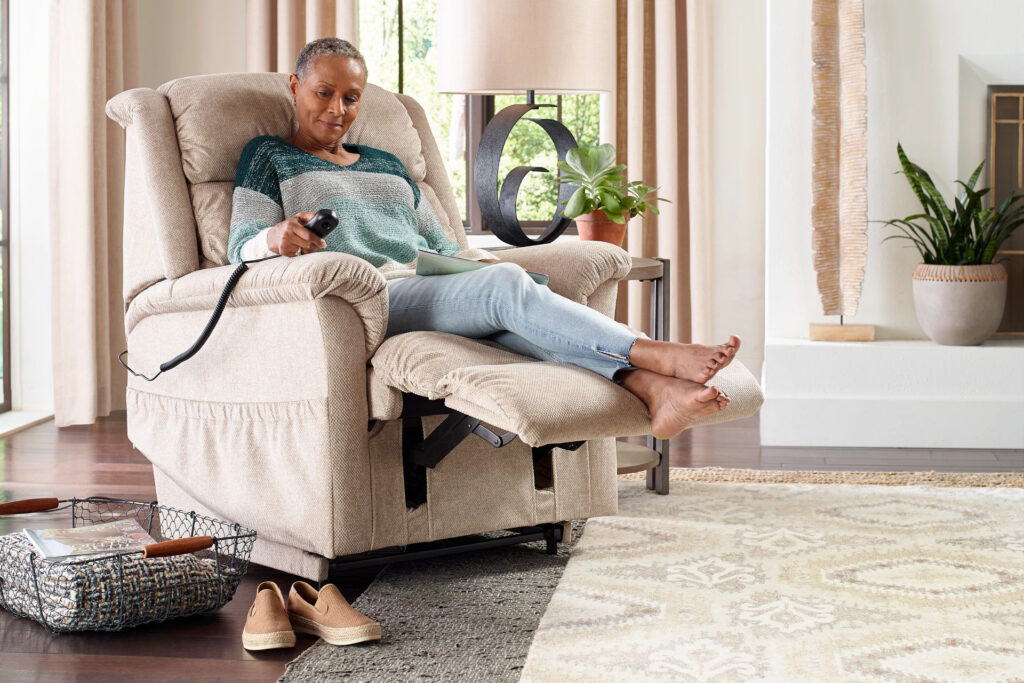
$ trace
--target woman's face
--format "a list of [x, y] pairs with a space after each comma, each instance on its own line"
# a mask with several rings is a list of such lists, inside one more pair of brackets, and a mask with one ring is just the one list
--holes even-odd
[[309, 67], [304, 81], [300, 81], [294, 74], [290, 79], [290, 87], [296, 103], [296, 114], [301, 136], [322, 147], [334, 149], [357, 117], [363, 90], [366, 83], [366, 75], [358, 60], [348, 57], [326, 55], [315, 59]]

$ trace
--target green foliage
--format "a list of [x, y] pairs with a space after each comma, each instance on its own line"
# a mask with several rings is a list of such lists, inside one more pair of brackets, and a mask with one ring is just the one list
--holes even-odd
[[[465, 218], [466, 208], [465, 154], [453, 153], [452, 148], [461, 150], [460, 146], [451, 144], [454, 129], [456, 136], [464, 133], [465, 96], [438, 93], [436, 87], [437, 48], [435, 39], [436, 0], [405, 0], [403, 8], [403, 38], [404, 60], [403, 91], [416, 99], [424, 108], [451, 180], [457, 201]], [[398, 45], [397, 0], [361, 0], [359, 4], [360, 48], [367, 62], [370, 82], [392, 91], [398, 91]]]
[[623, 164], [615, 165], [616, 149], [608, 143], [597, 146], [580, 146], [568, 150], [565, 161], [559, 162], [558, 167], [563, 172], [558, 182], [579, 186], [565, 204], [564, 215], [571, 218], [601, 209], [609, 219], [620, 224], [649, 210], [658, 213], [654, 202], [670, 200], [651, 196], [655, 190], [639, 181], [628, 181], [622, 172], [627, 168]]
[[997, 207], [983, 208], [982, 199], [990, 192], [990, 188], [974, 189], [985, 162], [980, 163], [967, 182], [956, 181], [964, 191], [955, 199], [953, 208], [949, 207], [927, 172], [909, 160], [899, 142], [897, 152], [902, 169], [900, 173], [906, 177], [924, 212], [883, 222], [900, 232], [884, 239], [906, 239], [911, 241], [920, 253], [924, 263], [938, 265], [968, 265], [991, 264], [998, 247], [1024, 222], [1024, 196], [1014, 192]]

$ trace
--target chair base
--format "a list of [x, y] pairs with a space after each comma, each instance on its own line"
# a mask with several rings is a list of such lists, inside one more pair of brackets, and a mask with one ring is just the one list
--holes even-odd
[[546, 542], [546, 553], [552, 555], [557, 553], [558, 543], [569, 537], [569, 522], [563, 522], [556, 524], [544, 524], [507, 530], [509, 534], [496, 537], [487, 537], [474, 535], [423, 543], [411, 544], [403, 547], [387, 548], [370, 552], [336, 558], [330, 562], [329, 578], [349, 571], [403, 562], [430, 559], [542, 540]]

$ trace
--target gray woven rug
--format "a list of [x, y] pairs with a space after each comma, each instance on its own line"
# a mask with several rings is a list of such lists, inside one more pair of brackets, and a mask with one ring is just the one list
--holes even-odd
[[281, 682], [328, 681], [518, 681], [536, 629], [568, 561], [569, 551], [583, 529], [582, 522], [574, 524], [573, 540], [559, 546], [558, 556], [545, 555], [543, 543], [537, 542], [426, 561], [402, 563], [387, 567], [353, 604], [357, 609], [381, 623], [384, 635], [381, 642], [342, 647], [330, 646], [321, 640], [288, 665]]

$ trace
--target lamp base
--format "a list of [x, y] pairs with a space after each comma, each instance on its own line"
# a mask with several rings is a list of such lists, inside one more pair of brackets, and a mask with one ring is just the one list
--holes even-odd
[[[519, 166], [509, 172], [501, 186], [500, 196], [498, 190], [498, 177], [501, 155], [508, 137], [516, 123], [532, 110], [553, 105], [529, 103], [510, 105], [496, 114], [483, 131], [477, 152], [474, 167], [474, 184], [478, 205], [487, 228], [504, 242], [516, 246], [526, 246], [549, 243], [562, 234], [571, 221], [562, 214], [563, 207], [576, 188], [568, 184], [560, 184], [558, 192], [558, 208], [543, 233], [537, 238], [528, 237], [522, 229], [516, 214], [516, 200], [521, 183], [530, 172], [549, 172], [543, 167]], [[554, 143], [559, 161], [564, 159], [568, 150], [578, 145], [571, 132], [560, 121], [543, 118], [525, 118], [543, 129]]]

